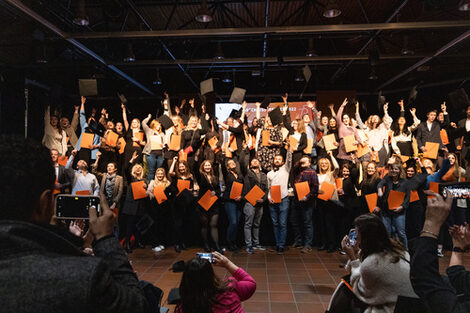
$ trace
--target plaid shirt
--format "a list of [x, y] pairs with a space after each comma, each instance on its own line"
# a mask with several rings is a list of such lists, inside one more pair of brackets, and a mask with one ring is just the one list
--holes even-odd
[[319, 185], [318, 177], [315, 171], [311, 168], [308, 168], [299, 173], [295, 179], [295, 183], [303, 182], [307, 181], [309, 185], [310, 191], [310, 192], [307, 196], [308, 201], [309, 200], [313, 200], [318, 195]]

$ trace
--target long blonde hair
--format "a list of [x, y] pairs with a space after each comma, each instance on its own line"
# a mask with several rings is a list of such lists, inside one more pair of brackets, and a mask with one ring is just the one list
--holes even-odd
[[[331, 168], [332, 166], [330, 160], [327, 158], [322, 158], [318, 161], [319, 167], [318, 166], [319, 172], [318, 170], [319, 174], [324, 174], [328, 174], [333, 172]], [[326, 172], [324, 173], [322, 171], [320, 164], [322, 161], [326, 161], [328, 164], [328, 168]]]
[[165, 188], [169, 186], [170, 184], [170, 182], [166, 174], [166, 172], [164, 168], [158, 168], [155, 173], [155, 174], [159, 172], [163, 172], [164, 177], [161, 184], [157, 177], [157, 175], [155, 175], [154, 182], [155, 185], [163, 184], [165, 187]]
[[[135, 179], [142, 180], [143, 178], [143, 167], [139, 164], [135, 164], [132, 168], [131, 173], [132, 177], [137, 178]], [[142, 169], [141, 170], [140, 176], [139, 174], [138, 176], [136, 172], [138, 168]]]

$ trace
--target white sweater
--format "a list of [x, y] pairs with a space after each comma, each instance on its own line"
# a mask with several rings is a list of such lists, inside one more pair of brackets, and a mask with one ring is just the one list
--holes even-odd
[[[395, 308], [396, 302], [399, 295], [408, 297], [419, 298], [414, 292], [410, 280], [410, 263], [402, 259], [395, 263], [390, 262], [393, 257], [387, 252], [369, 255], [363, 262], [356, 260], [348, 262], [346, 269], [351, 269], [351, 283], [355, 294], [360, 300], [369, 305], [364, 313], [393, 313]], [[409, 255], [407, 252], [404, 257], [409, 261]]]

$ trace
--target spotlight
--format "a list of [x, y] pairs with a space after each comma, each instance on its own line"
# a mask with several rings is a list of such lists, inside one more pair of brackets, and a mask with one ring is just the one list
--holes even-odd
[[123, 60], [125, 62], [134, 62], [136, 60], [135, 55], [133, 51], [133, 48], [131, 43], [129, 43], [127, 44], [126, 55]]
[[310, 38], [308, 42], [308, 48], [306, 52], [306, 56], [308, 57], [312, 57], [317, 55], [314, 49], [313, 38]]
[[222, 80], [222, 82], [227, 83], [231, 83], [232, 81], [231, 76], [230, 78], [230, 73], [227, 72], [223, 77]]
[[326, 18], [333, 18], [338, 17], [342, 13], [336, 1], [337, 0], [328, 0], [328, 3], [325, 8], [323, 12], [323, 16]]
[[163, 83], [160, 77], [159, 73], [159, 69], [157, 69], [157, 74], [155, 80], [151, 83], [154, 85], [162, 85]]
[[368, 78], [370, 80], [376, 80], [378, 79], [378, 75], [377, 77], [375, 66], [371, 66], [371, 70], [369, 75]]
[[414, 53], [414, 51], [410, 49], [409, 48], [408, 40], [409, 41], [408, 35], [405, 35], [403, 39], [403, 47], [401, 51], [401, 54], [404, 55], [413, 55]]
[[377, 49], [371, 49], [369, 52], [369, 63], [371, 66], [375, 66], [378, 65], [379, 61], [379, 53]]
[[461, 0], [459, 4], [459, 11], [470, 11], [470, 0]]
[[220, 60], [224, 59], [224, 55], [221, 43], [219, 42], [218, 41], [216, 51], [214, 57], [215, 59]]
[[81, 26], [88, 26], [89, 24], [89, 20], [87, 14], [86, 16], [85, 4], [85, 0], [78, 0], [77, 8], [75, 14], [73, 21], [74, 24]]
[[301, 70], [297, 71], [295, 78], [295, 81], [298, 82], [303, 82], [305, 79]]
[[198, 11], [195, 17], [196, 21], [203, 23], [208, 23], [212, 21], [212, 17], [207, 7], [207, 0], [202, 0], [201, 2], [201, 6]]
[[36, 49], [36, 51], [35, 62], [38, 64], [47, 64], [48, 62], [46, 51], [46, 47], [44, 44], [40, 44]]

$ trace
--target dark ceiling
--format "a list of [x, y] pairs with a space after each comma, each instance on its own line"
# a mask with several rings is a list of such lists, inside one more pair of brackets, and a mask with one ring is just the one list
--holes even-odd
[[[247, 96], [260, 98], [267, 94], [278, 95], [282, 92], [311, 95], [317, 90], [332, 89], [355, 89], [362, 94], [407, 89], [418, 83], [424, 86], [429, 84], [464, 81], [470, 74], [470, 39], [470, 12], [458, 11], [459, 0], [337, 0], [342, 15], [333, 19], [321, 16], [328, 0], [285, 1], [271, 0], [246, 1], [208, 0], [208, 6], [214, 21], [205, 24], [195, 21], [194, 17], [200, 7], [201, 1], [181, 0], [145, 1], [141, 0], [85, 0], [89, 26], [83, 27], [72, 23], [77, 6], [78, 0], [52, 0], [34, 1], [6, 0], [0, 2], [0, 68], [20, 71], [28, 77], [48, 86], [60, 86], [64, 93], [71, 95], [77, 94], [77, 78], [99, 78], [100, 96], [110, 97], [120, 90], [134, 97], [152, 97], [167, 89], [171, 94], [186, 95], [197, 94], [200, 81], [212, 77], [217, 79], [215, 83], [217, 92], [225, 101], [234, 85], [247, 89]], [[295, 78], [304, 65], [309, 65], [313, 75], [309, 83], [297, 82]], [[371, 69], [369, 57], [370, 52], [377, 52], [379, 57], [375, 68], [377, 80], [369, 80]], [[24, 13], [27, 9], [49, 22], [48, 28]], [[130, 44], [135, 55], [136, 62], [123, 62]], [[317, 56], [305, 57], [311, 41]], [[220, 44], [224, 59], [214, 59]], [[152, 85], [157, 76], [157, 68], [163, 85]], [[230, 84], [221, 81], [226, 75], [233, 79]], [[414, 54], [402, 55], [403, 48], [408, 48]], [[37, 63], [45, 57], [48, 63]], [[95, 58], [84, 52], [95, 53]], [[235, 28], [221, 32], [222, 28]], [[58, 31], [68, 39], [61, 38]], [[347, 27], [357, 25], [356, 29]]]

